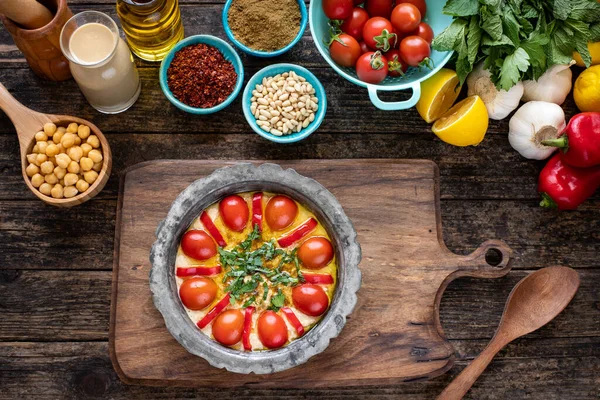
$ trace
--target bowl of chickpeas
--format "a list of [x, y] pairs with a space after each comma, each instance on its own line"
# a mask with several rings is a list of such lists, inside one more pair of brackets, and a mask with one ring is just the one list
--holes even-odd
[[82, 203], [90, 199], [100, 192], [108, 180], [112, 165], [112, 159], [109, 145], [99, 129], [87, 121], [71, 117], [72, 121], [64, 122], [60, 121], [52, 122], [46, 122], [40, 130], [36, 133], [24, 160], [24, 174], [29, 187], [40, 199], [49, 204], [61, 207], [71, 207]]

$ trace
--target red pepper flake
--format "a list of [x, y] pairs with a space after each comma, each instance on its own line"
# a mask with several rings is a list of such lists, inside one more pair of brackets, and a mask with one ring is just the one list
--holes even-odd
[[176, 53], [167, 71], [167, 82], [170, 90], [178, 100], [192, 107], [201, 108], [211, 108], [225, 101], [234, 90], [237, 80], [237, 74], [231, 62], [227, 61], [217, 48], [204, 44], [195, 44], [183, 48]]

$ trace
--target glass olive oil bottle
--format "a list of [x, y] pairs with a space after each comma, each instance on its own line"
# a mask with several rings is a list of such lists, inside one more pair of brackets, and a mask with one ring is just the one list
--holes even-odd
[[129, 45], [133, 53], [146, 61], [161, 61], [175, 44], [184, 38], [184, 32], [179, 9], [178, 0], [117, 0], [117, 11]]

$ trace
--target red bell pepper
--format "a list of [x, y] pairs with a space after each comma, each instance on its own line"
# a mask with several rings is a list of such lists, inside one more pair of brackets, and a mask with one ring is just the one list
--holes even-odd
[[250, 306], [245, 309], [244, 325], [243, 330], [243, 335], [242, 340], [244, 349], [248, 351], [252, 350], [252, 346], [250, 342], [250, 337], [252, 326], [252, 315], [254, 311], [254, 307]]
[[227, 245], [223, 237], [215, 225], [206, 211], [203, 211], [200, 217], [201, 221], [209, 233], [217, 243], [220, 247], [224, 247]]
[[205, 327], [225, 309], [230, 302], [230, 294], [228, 293], [196, 324], [201, 330]]
[[252, 220], [253, 226], [258, 225], [259, 232], [262, 232], [262, 218], [263, 220], [262, 204], [263, 192], [258, 192], [253, 195], [252, 202]]
[[285, 248], [290, 246], [301, 239], [316, 228], [318, 226], [318, 222], [313, 218], [311, 218], [305, 222], [298, 227], [293, 231], [287, 235], [277, 240], [281, 248]]
[[303, 273], [304, 280], [309, 283], [316, 284], [332, 284], [334, 281], [332, 275], [328, 274], [311, 274]]
[[600, 165], [600, 112], [586, 112], [578, 114], [571, 118], [564, 132], [559, 138], [542, 142], [543, 145], [557, 147], [563, 151], [563, 161], [572, 166], [581, 168], [585, 168]]
[[302, 336], [304, 333], [304, 328], [303, 326], [295, 314], [291, 309], [287, 307], [284, 307], [280, 309], [286, 316], [286, 317], [290, 323], [294, 328], [299, 336]]
[[561, 154], [556, 154], [547, 164], [542, 170], [539, 179], [538, 191], [540, 192], [543, 198], [540, 205], [547, 208], [557, 208], [560, 210], [574, 210], [582, 203], [593, 194], [600, 185], [600, 166], [589, 168], [578, 168], [570, 166], [563, 161]]
[[176, 273], [177, 277], [203, 276], [207, 276], [216, 275], [221, 273], [222, 269], [220, 265], [212, 267], [199, 266], [195, 267], [183, 267], [177, 268]]

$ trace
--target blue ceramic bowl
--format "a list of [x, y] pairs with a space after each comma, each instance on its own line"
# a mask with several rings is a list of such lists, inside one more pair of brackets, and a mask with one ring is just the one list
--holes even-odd
[[[178, 108], [189, 113], [201, 115], [214, 113], [223, 109], [229, 105], [240, 93], [244, 77], [244, 70], [242, 62], [240, 58], [236, 52], [228, 43], [221, 39], [210, 35], [195, 35], [182, 40], [175, 45], [163, 60], [160, 67], [159, 76], [160, 85], [163, 92], [169, 101]], [[222, 53], [225, 59], [231, 62], [234, 67], [237, 74], [237, 79], [235, 87], [233, 91], [225, 101], [211, 108], [198, 108], [187, 105], [177, 99], [168, 87], [167, 78], [167, 71], [176, 53], [184, 47], [201, 43], [206, 44], [217, 48]]]
[[265, 58], [274, 57], [285, 53], [298, 43], [305, 31], [308, 23], [308, 18], [306, 6], [303, 0], [297, 0], [300, 9], [301, 17], [300, 29], [294, 40], [284, 47], [278, 50], [270, 52], [257, 50], [247, 47], [235, 38], [228, 24], [228, 13], [233, 0], [227, 0], [222, 11], [222, 23], [226, 34], [229, 40], [235, 44], [235, 46], [245, 53], [253, 56]]
[[[293, 64], [275, 64], [264, 68], [256, 73], [249, 81], [244, 90], [242, 102], [242, 106], [245, 117], [251, 127], [256, 133], [265, 138], [274, 142], [281, 143], [292, 143], [297, 142], [307, 137], [319, 128], [325, 116], [327, 107], [327, 100], [324, 88], [318, 79], [306, 68]], [[261, 129], [258, 125], [255, 118], [250, 109], [251, 105], [252, 92], [258, 83], [259, 85], [265, 77], [272, 77], [278, 74], [293, 71], [298, 75], [304, 77], [315, 89], [315, 95], [319, 101], [319, 107], [315, 115], [314, 121], [300, 132], [296, 132], [288, 135], [276, 136]]]

